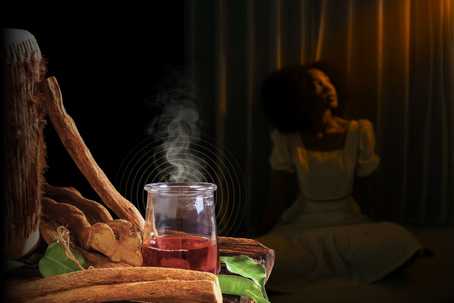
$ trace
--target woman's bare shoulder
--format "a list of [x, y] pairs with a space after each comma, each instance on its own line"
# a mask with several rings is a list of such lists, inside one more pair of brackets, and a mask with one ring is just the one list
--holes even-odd
[[343, 132], [347, 132], [350, 127], [351, 123], [353, 123], [356, 121], [354, 120], [350, 120], [339, 117], [335, 117], [335, 120], [337, 124], [343, 131]]
[[352, 122], [354, 120], [349, 120], [339, 117], [335, 117], [335, 121], [341, 125], [344, 126], [346, 126]]

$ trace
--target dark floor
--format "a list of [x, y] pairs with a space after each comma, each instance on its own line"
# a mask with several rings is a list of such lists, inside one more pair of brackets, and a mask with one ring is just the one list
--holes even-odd
[[415, 303], [424, 302], [443, 303], [454, 302], [454, 227], [448, 228], [410, 228], [422, 243], [433, 252], [433, 256], [421, 257], [409, 266], [379, 282], [367, 285], [362, 285], [346, 279], [336, 278], [307, 283], [300, 281], [285, 281], [287, 292], [277, 292], [269, 291], [271, 303], [295, 302], [314, 303], [321, 303], [334, 302], [338, 303], [357, 302], [365, 303], [388, 302], [408, 302]]

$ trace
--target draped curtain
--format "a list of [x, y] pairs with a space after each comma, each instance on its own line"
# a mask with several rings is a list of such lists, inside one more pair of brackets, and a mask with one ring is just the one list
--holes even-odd
[[269, 128], [259, 106], [258, 95], [261, 82], [273, 70], [291, 64], [321, 61], [333, 68], [339, 85], [347, 88], [348, 96], [343, 102], [345, 116], [349, 118], [366, 118], [374, 123], [377, 139], [377, 151], [382, 159], [380, 168], [365, 197], [381, 217], [403, 223], [442, 225], [454, 223], [454, 0], [215, 0], [187, 1], [187, 56], [198, 92], [201, 115], [219, 146], [233, 154], [242, 166], [242, 179], [248, 192], [247, 209], [249, 216], [246, 225], [250, 230], [260, 218], [260, 210], [267, 198], [269, 170], [268, 160], [270, 149]]

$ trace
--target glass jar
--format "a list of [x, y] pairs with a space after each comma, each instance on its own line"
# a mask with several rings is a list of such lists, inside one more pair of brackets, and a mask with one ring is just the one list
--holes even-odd
[[142, 252], [144, 266], [154, 266], [180, 268], [211, 272], [216, 274], [219, 270], [219, 265], [215, 217], [214, 196], [217, 186], [210, 183], [153, 183], [145, 186], [145, 190], [148, 192], [147, 201], [146, 222], [144, 231]]

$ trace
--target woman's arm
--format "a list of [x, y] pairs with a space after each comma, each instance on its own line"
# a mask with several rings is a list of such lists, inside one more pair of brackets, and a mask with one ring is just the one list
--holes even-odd
[[354, 190], [355, 200], [358, 201], [363, 212], [373, 219], [377, 219], [381, 216], [383, 203], [381, 203], [383, 197], [378, 196], [381, 192], [377, 190], [378, 175], [380, 159], [375, 149], [375, 144], [376, 140], [373, 125], [369, 120], [359, 120], [359, 149], [355, 175], [357, 176], [354, 183]]
[[275, 225], [282, 214], [294, 201], [298, 191], [296, 174], [283, 171], [272, 170], [270, 180], [269, 198], [266, 204], [262, 219], [259, 223], [259, 234], [263, 234], [270, 230]]

